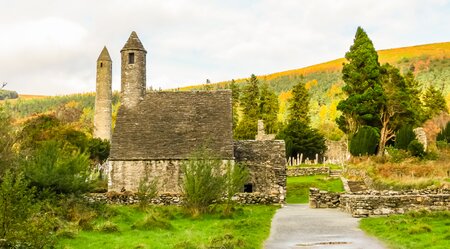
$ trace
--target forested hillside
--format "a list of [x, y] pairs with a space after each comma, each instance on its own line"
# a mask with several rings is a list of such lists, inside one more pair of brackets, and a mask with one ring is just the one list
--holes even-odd
[[[285, 71], [266, 75], [256, 76], [261, 83], [268, 83], [275, 91], [279, 97], [280, 105], [279, 120], [284, 122], [286, 118], [287, 101], [292, 95], [291, 90], [294, 85], [301, 81], [305, 82], [305, 86], [308, 90], [311, 98], [310, 109], [311, 123], [313, 127], [317, 128], [329, 138], [334, 139], [339, 139], [342, 135], [334, 121], [339, 114], [336, 108], [338, 103], [344, 96], [341, 89], [343, 84], [341, 71], [345, 58], [335, 60], [303, 68]], [[450, 108], [450, 42], [439, 43], [392, 49], [378, 51], [380, 64], [389, 63], [397, 67], [404, 74], [411, 70], [414, 74], [421, 86], [422, 91], [430, 85], [435, 86], [438, 90], [442, 91]], [[231, 81], [213, 83], [209, 85], [199, 85], [182, 88], [182, 90], [213, 88], [227, 88]], [[235, 79], [236, 84], [242, 85], [246, 82], [247, 78]]]

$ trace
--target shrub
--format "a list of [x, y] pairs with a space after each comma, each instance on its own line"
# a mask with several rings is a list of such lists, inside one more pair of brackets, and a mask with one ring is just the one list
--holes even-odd
[[151, 200], [152, 199], [156, 197], [158, 193], [158, 179], [154, 179], [150, 181], [149, 181], [148, 177], [145, 177], [140, 180], [138, 187], [137, 196], [139, 200], [139, 206], [141, 209], [145, 209], [149, 204]]
[[402, 149], [398, 149], [391, 146], [387, 146], [389, 147], [386, 147], [387, 153], [389, 155], [389, 159], [390, 161], [395, 163], [399, 163], [403, 161], [409, 157], [409, 155], [407, 151]]
[[408, 150], [411, 155], [417, 157], [423, 158], [425, 155], [424, 146], [417, 140], [413, 140], [408, 146]]
[[224, 187], [225, 185], [226, 201], [226, 206], [223, 213], [226, 216], [232, 215], [231, 214], [233, 204], [231, 198], [237, 193], [241, 191], [244, 185], [249, 179], [249, 173], [245, 166], [240, 164], [234, 164], [228, 163], [225, 175], [225, 182]]
[[222, 161], [214, 157], [204, 149], [200, 149], [191, 156], [191, 158], [182, 164], [182, 170], [184, 175], [181, 187], [184, 197], [184, 204], [193, 217], [195, 217], [206, 212], [211, 204], [219, 200], [224, 192], [223, 186], [225, 182], [224, 178], [221, 172]]
[[277, 136], [278, 139], [283, 139], [286, 144], [286, 156], [289, 157], [297, 156], [297, 154], [303, 154], [305, 159], [306, 158], [314, 159], [317, 153], [321, 159], [326, 150], [325, 140], [324, 136], [320, 134], [317, 130], [311, 128], [307, 125], [299, 121], [295, 120], [287, 125]]
[[41, 143], [40, 147], [34, 151], [30, 158], [24, 162], [25, 177], [29, 180], [31, 185], [36, 187], [41, 190], [46, 189], [56, 193], [82, 193], [87, 191], [89, 186], [88, 178], [89, 172], [89, 160], [87, 155], [70, 149], [58, 142], [54, 141], [46, 141]]
[[395, 141], [395, 148], [400, 149], [407, 150], [408, 145], [414, 140], [416, 139], [416, 136], [413, 130], [412, 126], [403, 126], [397, 131]]
[[130, 227], [133, 229], [142, 230], [146, 231], [147, 230], [160, 229], [169, 230], [173, 228], [172, 224], [164, 217], [160, 213], [156, 212], [153, 212], [148, 215], [142, 220], [136, 222]]
[[0, 105], [0, 179], [9, 168], [10, 170], [14, 169], [15, 161], [15, 155], [13, 151], [13, 145], [15, 141], [13, 134], [12, 119], [10, 113], [4, 110], [3, 106]]
[[52, 214], [41, 211], [39, 206], [34, 200], [34, 189], [29, 189], [26, 181], [21, 173], [12, 173], [8, 170], [4, 176], [3, 180], [0, 185], [0, 248], [42, 248], [46, 246], [52, 247], [55, 242], [52, 233], [56, 228], [55, 219]]
[[96, 225], [94, 228], [95, 231], [97, 231], [109, 233], [119, 232], [119, 230], [118, 226], [114, 223], [110, 221], [106, 221]]
[[350, 142], [350, 153], [354, 156], [374, 155], [376, 153], [376, 149], [378, 144], [380, 135], [376, 128], [367, 126], [362, 126], [358, 131], [352, 138]]

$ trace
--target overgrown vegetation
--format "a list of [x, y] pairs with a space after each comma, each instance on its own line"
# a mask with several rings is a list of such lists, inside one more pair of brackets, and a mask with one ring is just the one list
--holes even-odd
[[170, 206], [155, 207], [148, 211], [144, 211], [135, 206], [111, 206], [107, 212], [109, 216], [100, 216], [92, 221], [93, 226], [100, 228], [95, 230], [84, 229], [79, 231], [74, 238], [61, 238], [58, 244], [59, 247], [68, 248], [156, 248], [164, 249], [181, 248], [261, 248], [264, 240], [269, 236], [271, 220], [277, 208], [276, 206], [265, 206], [259, 205], [235, 207], [235, 215], [231, 218], [223, 218], [222, 205], [216, 205], [210, 213], [202, 215], [196, 218], [191, 218], [190, 214], [185, 214], [183, 208]]
[[377, 237], [389, 245], [389, 248], [397, 249], [406, 248], [443, 248], [450, 248], [450, 232], [449, 228], [450, 212], [437, 212], [418, 211], [414, 212], [411, 212], [404, 215], [393, 215], [388, 217], [370, 218], [361, 219], [360, 227], [368, 233]]

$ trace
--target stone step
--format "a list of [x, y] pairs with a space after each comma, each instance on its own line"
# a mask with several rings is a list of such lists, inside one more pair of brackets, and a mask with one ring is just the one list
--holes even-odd
[[350, 192], [357, 192], [364, 191], [368, 189], [364, 182], [365, 181], [348, 181], [348, 186], [350, 190]]

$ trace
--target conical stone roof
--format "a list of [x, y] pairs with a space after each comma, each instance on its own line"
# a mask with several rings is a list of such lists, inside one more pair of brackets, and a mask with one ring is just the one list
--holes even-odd
[[106, 47], [105, 45], [99, 56], [97, 60], [98, 61], [112, 61], [109, 53]]
[[128, 40], [122, 49], [121, 52], [123, 51], [130, 50], [138, 50], [142, 51], [147, 52], [143, 46], [135, 31], [133, 31], [130, 36]]

